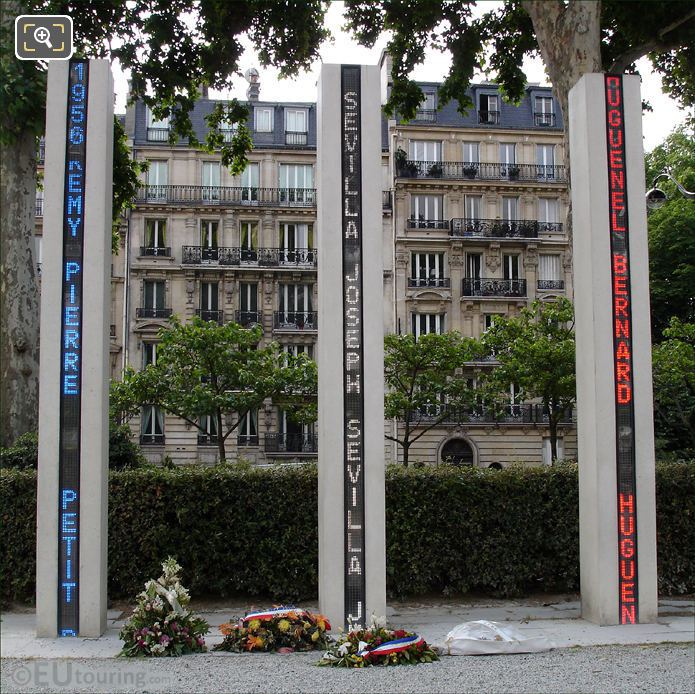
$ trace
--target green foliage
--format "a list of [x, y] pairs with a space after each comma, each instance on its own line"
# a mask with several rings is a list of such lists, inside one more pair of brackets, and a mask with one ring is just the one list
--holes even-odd
[[576, 398], [575, 347], [573, 328], [574, 317], [572, 303], [567, 299], [562, 298], [552, 302], [534, 301], [529, 308], [522, 309], [518, 317], [497, 317], [492, 326], [483, 336], [482, 342], [488, 353], [499, 361], [500, 365], [489, 374], [485, 384], [486, 396], [489, 402], [508, 400], [511, 384], [516, 384], [520, 401], [540, 399], [548, 412], [552, 454], [552, 460], [556, 459], [557, 425], [566, 411], [573, 406]]
[[17, 438], [11, 447], [4, 448], [0, 448], [0, 468], [36, 468], [38, 456], [38, 435], [34, 432], [27, 432]]
[[[125, 374], [120, 400], [159, 406], [164, 410], [181, 418], [205, 433], [200, 417], [213, 416], [215, 420], [220, 460], [225, 460], [225, 441], [238, 426], [246, 414], [259, 408], [267, 398], [273, 398], [297, 421], [307, 422], [316, 420], [317, 369], [314, 362], [302, 354], [296, 357], [285, 354], [276, 342], [259, 348], [262, 331], [258, 325], [248, 330], [233, 322], [222, 325], [196, 318], [185, 324], [173, 316], [168, 327], [160, 331], [156, 362], [139, 372]], [[235, 421], [226, 425], [223, 415], [233, 412], [237, 414]]]
[[674, 457], [691, 458], [695, 456], [695, 323], [683, 323], [674, 316], [664, 334], [664, 340], [653, 347], [653, 378], [655, 429], [657, 449]]
[[[109, 595], [115, 598], [134, 596], [150, 576], [158, 574], [161, 558], [174, 554], [187, 569], [186, 579], [192, 593], [224, 597], [239, 594], [289, 601], [316, 597], [318, 582], [317, 472], [314, 466], [265, 468], [240, 471], [231, 466], [191, 467], [168, 470], [153, 468], [110, 472], [109, 491]], [[491, 470], [464, 468], [388, 468], [386, 475], [387, 585], [390, 595], [404, 596], [435, 592], [482, 592], [506, 597], [536, 591], [567, 591], [579, 589], [577, 465], [563, 464], [548, 468]], [[657, 464], [656, 485], [659, 589], [664, 595], [695, 592], [695, 462]], [[3, 600], [25, 600], [33, 597], [35, 574], [35, 472], [22, 470], [0, 470], [0, 505], [4, 530], [0, 535], [0, 567]]]
[[137, 604], [131, 616], [121, 630], [119, 636], [124, 642], [120, 655], [131, 657], [156, 657], [167, 656], [174, 657], [206, 650], [204, 636], [209, 630], [209, 624], [201, 617], [191, 612], [187, 607], [190, 602], [188, 590], [182, 586], [180, 574], [183, 568], [170, 556], [162, 565], [163, 574], [159, 579], [146, 581], [145, 588], [137, 597]]
[[[662, 179], [656, 184], [668, 194], [668, 200], [660, 209], [649, 211], [648, 219], [650, 274], [650, 292], [653, 342], [660, 341], [671, 317], [675, 316], [684, 322], [695, 323], [695, 209], [694, 202], [683, 197], [670, 180]], [[647, 187], [665, 169], [671, 170], [676, 179], [688, 190], [695, 191], [695, 132], [682, 126], [669, 135], [664, 142], [645, 156]]]
[[[408, 466], [408, 448], [428, 431], [437, 426], [449, 415], [449, 410], [461, 409], [473, 402], [474, 392], [467, 387], [465, 379], [454, 376], [454, 370], [472, 360], [478, 349], [476, 341], [470, 338], [464, 338], [457, 331], [440, 334], [425, 334], [417, 339], [411, 334], [385, 336], [385, 351], [384, 362], [386, 391], [384, 401], [385, 416], [403, 421], [402, 435], [385, 437], [403, 446], [404, 466]], [[431, 416], [434, 410], [440, 413], [436, 416]]]

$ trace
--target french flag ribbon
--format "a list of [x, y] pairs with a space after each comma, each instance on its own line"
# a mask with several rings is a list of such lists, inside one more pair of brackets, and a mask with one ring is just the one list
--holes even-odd
[[423, 638], [415, 633], [415, 635], [386, 642], [372, 649], [364, 649], [356, 654], [361, 657], [368, 655], [374, 655], [383, 656], [404, 651], [413, 646], [424, 642]]
[[284, 617], [291, 612], [299, 616], [306, 614], [305, 610], [288, 606], [283, 606], [267, 610], [248, 614], [242, 618], [241, 622], [244, 623], [248, 622], [254, 619], [265, 621], [278, 617]]

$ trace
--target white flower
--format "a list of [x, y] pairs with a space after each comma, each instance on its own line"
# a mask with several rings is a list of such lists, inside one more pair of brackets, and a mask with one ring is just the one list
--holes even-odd
[[160, 644], [154, 644], [151, 648], [152, 653], [159, 654], [164, 653], [165, 649], [164, 645]]
[[347, 655], [350, 649], [350, 645], [349, 642], [344, 642], [338, 649], [338, 653], [340, 657]]
[[359, 652], [358, 653], [367, 648], [368, 644], [367, 643], [363, 641], [359, 641], [357, 651]]
[[372, 628], [386, 628], [387, 624], [387, 620], [385, 616], [376, 617], [373, 613], [371, 619], [371, 624]]

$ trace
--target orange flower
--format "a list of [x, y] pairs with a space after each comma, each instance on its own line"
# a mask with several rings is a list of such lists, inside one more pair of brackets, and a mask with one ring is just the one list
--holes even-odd
[[221, 624], [219, 628], [221, 633], [225, 635], [226, 636], [230, 635], [232, 632], [236, 630], [236, 625], [233, 625], [229, 623], [223, 623], [225, 624]]
[[325, 616], [321, 614], [316, 614], [316, 622], [319, 627], [322, 631], [330, 630], [331, 626], [328, 620]]
[[255, 648], [262, 649], [264, 645], [264, 641], [262, 638], [251, 635], [249, 635], [246, 642], [245, 647], [249, 652]]

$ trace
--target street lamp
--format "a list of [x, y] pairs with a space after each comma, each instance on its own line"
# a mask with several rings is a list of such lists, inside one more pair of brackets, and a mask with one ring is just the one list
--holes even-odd
[[661, 178], [667, 178], [671, 180], [686, 199], [695, 199], [695, 192], [691, 192], [685, 189], [675, 178], [668, 169], [665, 169], [655, 177], [652, 183], [652, 188], [646, 194], [646, 204], [649, 209], [656, 209], [661, 208], [668, 198], [667, 194], [662, 190], [656, 187], [657, 181]]

